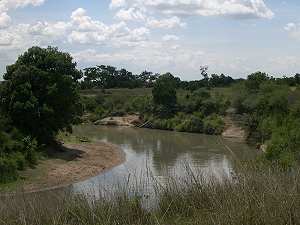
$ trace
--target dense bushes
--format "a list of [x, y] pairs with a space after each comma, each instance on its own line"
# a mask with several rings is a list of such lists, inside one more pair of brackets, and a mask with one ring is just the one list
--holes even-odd
[[267, 159], [272, 160], [278, 161], [284, 166], [292, 166], [296, 161], [300, 159], [300, 119], [287, 116], [289, 117], [283, 121], [281, 125], [273, 128], [271, 137], [268, 142], [268, 146], [266, 155]]
[[85, 112], [89, 113], [88, 118], [86, 118], [92, 122], [94, 122], [109, 116], [123, 116], [126, 114], [132, 114], [136, 113], [145, 114], [153, 111], [153, 104], [151, 96], [129, 96], [117, 94], [118, 95], [112, 95], [108, 94], [104, 95], [103, 93], [99, 93], [93, 97], [82, 96], [82, 102], [84, 106]]
[[34, 166], [37, 162], [37, 142], [33, 139], [29, 137], [26, 137], [20, 133], [17, 129], [12, 127], [7, 120], [1, 118], [0, 121], [0, 179], [0, 183], [9, 182], [17, 179], [18, 175], [18, 170], [22, 170], [29, 166]]
[[189, 92], [177, 89], [177, 96], [172, 95], [171, 99], [176, 99], [176, 102], [174, 102], [169, 106], [170, 101], [156, 103], [150, 94], [144, 94], [140, 95], [136, 93], [133, 95], [127, 95], [125, 88], [123, 92], [109, 93], [111, 91], [100, 92], [93, 96], [88, 96], [82, 97], [86, 112], [88, 112], [87, 120], [88, 119], [93, 122], [111, 116], [122, 116], [126, 114], [130, 114], [139, 113], [144, 120], [149, 122], [147, 127], [166, 130], [173, 130], [183, 132], [190, 132], [212, 134], [221, 134], [224, 128], [224, 123], [222, 117], [224, 115], [229, 103], [224, 97], [217, 94], [212, 94], [208, 91], [203, 89], [193, 92]]
[[293, 96], [298, 94], [292, 91], [287, 85], [278, 83], [278, 80], [270, 78], [266, 73], [256, 73], [249, 76], [247, 81], [240, 85], [235, 92], [235, 98], [233, 104], [237, 109], [239, 113], [245, 113], [248, 118], [248, 128], [251, 136], [261, 143], [266, 143], [267, 148], [266, 158], [272, 161], [276, 161], [285, 166], [291, 166], [299, 157], [300, 150], [299, 148], [300, 140], [299, 103], [299, 98]]
[[213, 135], [218, 135], [222, 133], [224, 129], [224, 123], [223, 118], [215, 114], [207, 117], [199, 116], [199, 113], [197, 116], [197, 113], [193, 114], [178, 113], [173, 117], [168, 119], [164, 118], [149, 118], [150, 124], [151, 124], [151, 128], [155, 129], [170, 130], [182, 132], [203, 133]]

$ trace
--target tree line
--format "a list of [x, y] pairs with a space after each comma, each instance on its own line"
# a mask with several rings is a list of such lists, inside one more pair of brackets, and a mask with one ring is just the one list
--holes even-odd
[[81, 89], [100, 89], [123, 88], [152, 88], [159, 77], [166, 75], [171, 76], [175, 83], [177, 88], [180, 88], [188, 90], [195, 90], [204, 87], [223, 87], [228, 86], [235, 82], [233, 78], [229, 76], [213, 74], [210, 76], [203, 76], [203, 78], [196, 81], [183, 81], [178, 77], [175, 76], [170, 73], [162, 74], [145, 71], [138, 75], [132, 73], [123, 68], [119, 70], [115, 67], [107, 65], [96, 66], [87, 68], [83, 70], [83, 79], [81, 82]]
[[[208, 75], [208, 67], [199, 66], [200, 70], [199, 75], [201, 75], [200, 80], [184, 81], [170, 73], [161, 74], [148, 71], [144, 71], [140, 74], [135, 74], [123, 68], [118, 70], [116, 67], [108, 65], [101, 65], [83, 69], [83, 78], [80, 83], [81, 89], [101, 89], [124, 88], [153, 88], [154, 85], [158, 78], [164, 75], [170, 76], [174, 81], [177, 88], [193, 91], [202, 88], [227, 87], [235, 83], [241, 82], [247, 80], [241, 78], [235, 79], [230, 76], [227, 76], [223, 74], [214, 74]], [[300, 74], [296, 74], [295, 76], [275, 78], [270, 75], [269, 79], [275, 81], [279, 84], [285, 84], [291, 86], [300, 85]]]

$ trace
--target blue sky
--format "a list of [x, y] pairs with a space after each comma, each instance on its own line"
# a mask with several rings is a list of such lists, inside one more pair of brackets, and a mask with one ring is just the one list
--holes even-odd
[[251, 73], [259, 70], [267, 72], [275, 76], [292, 75], [300, 71], [300, 4], [295, 0], [285, 1], [277, 0], [107, 0], [0, 0], [0, 73], [5, 72], [5, 66], [14, 62], [17, 56], [33, 45], [44, 46], [58, 46], [61, 50], [70, 52], [78, 63], [80, 68], [101, 64], [107, 64], [126, 68], [138, 74], [145, 69], [160, 73], [171, 72], [185, 80], [197, 79], [200, 77], [199, 66], [208, 65], [211, 73], [223, 73], [236, 77], [244, 77]]

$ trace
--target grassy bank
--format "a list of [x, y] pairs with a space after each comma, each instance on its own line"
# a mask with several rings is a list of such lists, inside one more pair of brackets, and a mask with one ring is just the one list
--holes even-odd
[[[232, 179], [226, 179], [221, 183], [215, 179], [205, 180], [203, 176], [190, 173], [185, 180], [179, 181], [171, 177], [165, 187], [155, 184], [155, 192], [150, 196], [137, 192], [137, 186], [120, 189], [112, 198], [107, 195], [97, 199], [90, 196], [74, 195], [64, 192], [60, 192], [32, 195], [21, 195], [8, 199], [1, 198], [0, 218], [1, 224], [22, 225], [89, 225], [102, 224], [106, 225], [127, 224], [133, 225], [162, 224], [166, 225], [170, 224], [181, 225], [192, 224], [206, 225], [216, 224], [237, 225], [272, 224], [300, 224], [299, 171], [286, 172], [275, 168], [251, 168], [241, 172]], [[142, 205], [149, 203], [154, 196], [159, 200], [155, 208], [145, 209]]]

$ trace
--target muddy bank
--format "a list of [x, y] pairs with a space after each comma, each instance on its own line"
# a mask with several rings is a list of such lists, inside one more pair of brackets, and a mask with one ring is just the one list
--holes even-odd
[[225, 124], [225, 129], [223, 133], [222, 132], [222, 137], [227, 138], [234, 139], [242, 141], [245, 141], [247, 138], [247, 133], [245, 129], [239, 124], [233, 116], [229, 115], [224, 118]]
[[127, 116], [117, 117], [108, 117], [98, 121], [93, 124], [97, 125], [114, 126], [121, 126], [134, 127], [138, 127], [143, 124], [143, 121], [139, 115], [125, 115]]
[[[27, 170], [22, 173], [23, 181], [19, 181], [14, 191], [30, 192], [34, 192], [53, 189], [70, 185], [71, 184], [79, 182], [95, 176], [118, 165], [119, 165], [125, 161], [125, 154], [119, 147], [107, 143], [97, 142], [95, 143], [67, 144], [64, 145], [64, 151], [58, 151], [53, 153], [49, 159], [40, 162], [36, 168]], [[8, 191], [12, 193], [12, 190]]]

